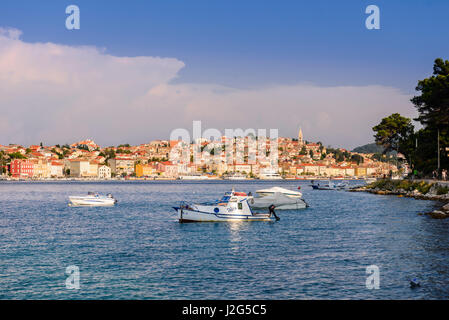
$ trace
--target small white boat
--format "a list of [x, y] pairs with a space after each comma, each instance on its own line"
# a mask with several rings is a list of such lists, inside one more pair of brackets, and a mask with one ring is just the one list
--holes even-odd
[[281, 175], [275, 171], [273, 170], [264, 170], [260, 172], [259, 177], [262, 180], [281, 180], [283, 179]]
[[115, 205], [118, 201], [111, 195], [113, 194], [108, 194], [105, 196], [97, 194], [98, 193], [89, 192], [87, 196], [70, 196], [69, 198], [70, 202], [69, 205], [72, 206], [111, 206]]
[[247, 176], [243, 174], [239, 173], [234, 173], [227, 175], [223, 176], [223, 179], [228, 180], [246, 180], [247, 178]]
[[289, 210], [304, 209], [308, 207], [307, 203], [303, 199], [299, 198], [293, 198], [285, 195], [281, 193], [273, 193], [275, 194], [268, 195], [261, 197], [255, 197], [248, 200], [249, 204], [250, 204], [251, 208], [258, 209], [267, 208], [271, 205], [274, 205], [276, 209], [281, 210]]
[[366, 178], [365, 180], [366, 184], [370, 184], [376, 182], [377, 180], [377, 178]]
[[318, 190], [341, 190], [347, 188], [349, 185], [350, 184], [346, 181], [338, 183], [335, 183], [329, 180], [327, 181], [320, 181], [316, 183], [312, 180], [312, 188]]
[[273, 188], [261, 189], [256, 191], [257, 194], [261, 196], [274, 195], [272, 194], [279, 193], [292, 198], [302, 198], [302, 193], [298, 191], [295, 191], [280, 187], [271, 187]]
[[185, 175], [179, 176], [179, 179], [182, 180], [209, 180], [209, 177], [204, 175], [197, 174], [193, 174], [191, 175]]
[[308, 207], [308, 205], [302, 198], [302, 193], [298, 191], [291, 190], [280, 187], [272, 187], [272, 188], [257, 190], [256, 193], [259, 196], [249, 199], [249, 203], [252, 208], [267, 208], [271, 205], [273, 205], [279, 210], [290, 210], [303, 209]]
[[220, 200], [212, 203], [196, 204], [187, 204], [183, 203], [178, 207], [174, 207], [178, 215], [179, 222], [213, 222], [246, 221], [270, 221], [279, 220], [274, 211], [274, 207], [271, 207], [269, 213], [254, 213], [248, 203], [248, 199], [242, 196], [226, 195]]

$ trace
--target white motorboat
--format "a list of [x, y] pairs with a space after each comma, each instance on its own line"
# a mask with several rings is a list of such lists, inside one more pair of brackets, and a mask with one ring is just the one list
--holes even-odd
[[183, 203], [178, 207], [174, 207], [178, 215], [179, 222], [204, 222], [249, 221], [268, 221], [279, 220], [274, 211], [274, 207], [269, 208], [269, 213], [254, 213], [248, 203], [248, 198], [237, 193], [239, 195], [232, 195], [226, 194], [222, 199], [212, 203], [194, 204], [189, 204]]
[[259, 173], [259, 178], [262, 180], [281, 180], [283, 179], [281, 175], [275, 171], [273, 170], [261, 170], [260, 175]]
[[69, 198], [70, 202], [69, 205], [74, 206], [111, 206], [115, 205], [118, 201], [111, 195], [113, 194], [108, 194], [105, 196], [97, 194], [98, 193], [89, 192], [87, 196], [70, 196]]
[[209, 178], [208, 176], [197, 174], [193, 174], [191, 175], [185, 175], [179, 176], [179, 179], [182, 180], [208, 180]]
[[320, 181], [316, 183], [312, 180], [312, 188], [318, 190], [341, 190], [347, 188], [349, 185], [350, 184], [346, 181], [338, 183], [335, 183], [329, 180], [325, 181]]
[[248, 200], [250, 207], [256, 209], [267, 208], [271, 205], [274, 205], [277, 210], [289, 210], [304, 209], [308, 207], [307, 203], [303, 199], [299, 198], [293, 198], [285, 195], [281, 193], [273, 193], [275, 194], [268, 195], [261, 197], [255, 197]]
[[280, 187], [272, 187], [272, 188], [257, 190], [256, 193], [259, 196], [249, 199], [249, 203], [252, 208], [266, 208], [273, 204], [278, 210], [288, 210], [303, 209], [309, 206], [302, 198], [302, 193], [298, 191], [291, 190]]
[[273, 188], [261, 189], [256, 191], [257, 194], [261, 196], [274, 195], [272, 194], [278, 193], [282, 194], [291, 198], [302, 198], [302, 193], [298, 191], [295, 191], [280, 187], [271, 187]]
[[224, 174], [223, 179], [228, 180], [246, 180], [247, 178], [247, 176], [243, 174], [239, 173], [234, 173], [226, 175], [225, 176]]

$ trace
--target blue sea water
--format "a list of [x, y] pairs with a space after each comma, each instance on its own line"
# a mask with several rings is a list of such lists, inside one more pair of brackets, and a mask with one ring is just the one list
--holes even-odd
[[[158, 181], [138, 182], [118, 181], [114, 182], [0, 182], [0, 299], [449, 299], [449, 221], [432, 219], [418, 214], [433, 209], [435, 202], [353, 192], [312, 190], [307, 182], [289, 181]], [[234, 186], [237, 191], [251, 191], [276, 185], [296, 189], [299, 185], [310, 208], [299, 211], [278, 211], [280, 222], [222, 223], [202, 223], [180, 224], [172, 207], [182, 201], [208, 201], [218, 198]], [[68, 207], [68, 195], [84, 194], [88, 191], [113, 194], [119, 201], [115, 207], [104, 208]], [[80, 270], [80, 290], [66, 289], [66, 266], [77, 265]], [[366, 289], [366, 266], [377, 265], [380, 271], [380, 289]], [[419, 278], [421, 288], [410, 289], [410, 278]]]

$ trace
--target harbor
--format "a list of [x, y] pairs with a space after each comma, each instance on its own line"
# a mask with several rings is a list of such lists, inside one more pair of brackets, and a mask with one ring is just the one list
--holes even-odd
[[[436, 220], [419, 214], [433, 209], [437, 204], [433, 201], [358, 192], [312, 190], [309, 181], [233, 181], [218, 180], [214, 181], [104, 181], [27, 182], [0, 183], [0, 223], [3, 236], [0, 240], [3, 265], [1, 299], [200, 299], [205, 296], [212, 299], [449, 299], [449, 280], [445, 277], [449, 220]], [[274, 187], [279, 186], [291, 190], [300, 190], [309, 207], [301, 210], [284, 210], [275, 212], [281, 219], [277, 222], [180, 224], [173, 206], [187, 200], [197, 203], [220, 198], [232, 189], [247, 193]], [[112, 207], [67, 207], [67, 200], [70, 195], [85, 194], [88, 189], [103, 194], [112, 193], [119, 203]], [[66, 265], [79, 265], [81, 270], [80, 291], [66, 290], [64, 283]], [[375, 264], [381, 268], [381, 290], [366, 290], [366, 267]], [[409, 281], [412, 277], [420, 279], [422, 288], [410, 290]]]

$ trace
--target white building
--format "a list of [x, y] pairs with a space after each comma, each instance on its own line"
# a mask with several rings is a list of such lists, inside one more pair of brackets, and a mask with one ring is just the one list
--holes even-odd
[[110, 179], [111, 177], [111, 168], [105, 165], [101, 165], [103, 166], [99, 166], [98, 171], [98, 178], [101, 179]]
[[50, 176], [53, 177], [58, 177], [56, 178], [63, 177], [64, 175], [64, 170], [63, 172], [64, 166], [62, 163], [56, 161], [52, 161], [51, 163], [50, 170]]

